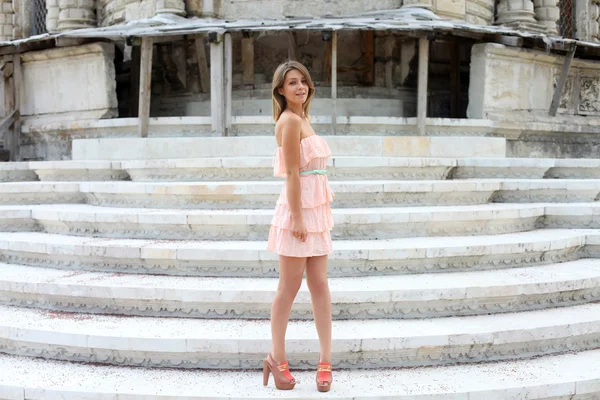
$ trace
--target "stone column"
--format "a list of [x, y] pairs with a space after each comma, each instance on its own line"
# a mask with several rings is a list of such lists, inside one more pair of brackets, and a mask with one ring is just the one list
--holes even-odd
[[54, 33], [58, 31], [59, 12], [60, 12], [59, 4], [59, 0], [46, 0], [46, 7], [47, 11], [46, 22], [46, 28], [49, 33]]
[[535, 12], [537, 19], [539, 24], [547, 28], [547, 33], [552, 34], [558, 34], [558, 28], [557, 24], [560, 18], [560, 10], [558, 6], [558, 0], [534, 0]]
[[497, 7], [497, 12], [496, 23], [504, 25], [518, 25], [524, 23], [536, 23], [533, 0], [500, 0]]
[[12, 0], [0, 0], [0, 40], [5, 41], [14, 40], [14, 19], [15, 17]]
[[157, 0], [156, 5], [155, 11], [155, 15], [162, 14], [175, 14], [185, 16], [186, 14], [185, 8], [185, 4], [183, 0]]
[[[587, 29], [586, 33], [587, 35], [583, 37], [585, 40], [594, 41], [600, 41], [600, 2], [597, 0], [593, 0], [587, 4], [589, 4], [589, 11], [585, 20], [585, 26]], [[579, 11], [577, 16], [579, 21], [580, 16]]]
[[95, 0], [59, 0], [59, 10], [58, 31], [66, 31], [75, 29], [88, 28], [96, 26], [95, 5]]
[[423, 8], [430, 10], [434, 9], [433, 8], [433, 0], [404, 0], [402, 8], [414, 7]]

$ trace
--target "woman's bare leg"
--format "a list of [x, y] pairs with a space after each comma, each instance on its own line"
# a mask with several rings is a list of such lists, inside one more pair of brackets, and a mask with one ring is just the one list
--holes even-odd
[[279, 256], [280, 267], [279, 282], [277, 291], [272, 305], [271, 314], [272, 350], [272, 356], [277, 363], [281, 363], [287, 359], [285, 349], [285, 336], [293, 302], [301, 285], [303, 275], [306, 265], [307, 258]]
[[318, 256], [307, 258], [306, 275], [307, 284], [311, 294], [314, 318], [320, 342], [320, 362], [331, 362], [332, 321], [331, 298], [327, 277], [327, 269], [328, 255]]

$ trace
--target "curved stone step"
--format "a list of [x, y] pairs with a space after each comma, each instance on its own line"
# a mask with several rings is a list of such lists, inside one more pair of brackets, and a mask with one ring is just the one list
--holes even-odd
[[[75, 139], [72, 144], [72, 160], [105, 160], [110, 161], [213, 157], [217, 154], [221, 157], [272, 157], [277, 146], [274, 135], [266, 136], [204, 137], [124, 138]], [[504, 158], [506, 154], [506, 139], [489, 137], [447, 136], [364, 136], [345, 135], [341, 136], [322, 136], [327, 142], [334, 156], [405, 157], [495, 157]]]
[[[234, 320], [103, 316], [0, 306], [0, 352], [22, 356], [31, 356], [61, 360], [113, 364], [130, 366], [227, 369], [236, 368], [261, 368], [263, 358], [271, 346], [269, 320]], [[417, 366], [516, 359], [597, 348], [600, 343], [600, 304], [586, 304], [569, 307], [514, 313], [418, 320], [338, 320], [333, 322], [332, 363], [335, 368], [360, 368]], [[318, 338], [313, 321], [290, 321], [286, 337], [286, 351], [291, 367], [314, 366], [319, 354]]]
[[[435, 367], [367, 370], [335, 370], [332, 391], [326, 395], [328, 399], [343, 400], [352, 399], [379, 400], [383, 398], [402, 400], [426, 399], [479, 400], [504, 399], [519, 399], [540, 400], [557, 399], [589, 400], [600, 396], [600, 349], [582, 352], [540, 357], [534, 359]], [[257, 371], [218, 371], [131, 368], [105, 365], [74, 363], [0, 354], [0, 396], [9, 399], [70, 399], [103, 400], [121, 398], [129, 400], [205, 400], [209, 399], [236, 400], [255, 398], [321, 399], [326, 397], [316, 391], [314, 385], [314, 371], [293, 371], [294, 376], [299, 382], [290, 394], [276, 390], [271, 379], [267, 388], [261, 385], [262, 374]], [[379, 378], [377, 384], [373, 385], [374, 376]]]
[[[276, 276], [278, 267], [278, 256], [265, 250], [266, 241], [192, 241], [121, 239], [79, 237], [32, 232], [0, 233], [0, 262], [67, 269], [136, 273], [202, 276]], [[553, 230], [552, 229], [500, 235], [406, 238], [375, 241], [334, 240], [334, 251], [329, 257], [330, 276], [349, 276], [494, 269], [531, 266], [578, 259], [588, 257], [600, 257], [600, 230]]]
[[[483, 204], [490, 202], [589, 202], [598, 200], [600, 192], [600, 180], [541, 180], [497, 180], [381, 181], [331, 181], [331, 189], [335, 192], [334, 207], [375, 207], [401, 205], [460, 205]], [[282, 189], [282, 182], [220, 182], [198, 183], [183, 182], [165, 183], [121, 182], [81, 182], [81, 191], [87, 195], [87, 202], [94, 205], [163, 208], [273, 208]]]
[[[274, 210], [189, 210], [112, 208], [81, 204], [61, 205], [0, 206], [0, 230], [5, 231], [41, 231], [50, 233], [80, 236], [151, 239], [226, 240], [266, 240]], [[554, 204], [505, 204], [495, 203], [474, 206], [370, 208], [345, 208], [332, 210], [335, 225], [331, 235], [336, 239], [390, 239], [404, 237], [473, 235], [512, 233], [541, 228], [587, 228], [600, 229], [600, 203]]]
[[85, 201], [85, 194], [80, 191], [80, 182], [0, 182], [0, 205], [48, 204], [67, 203], [81, 203]]
[[[394, 179], [412, 180], [459, 179], [482, 179], [491, 178], [514, 179], [538, 179], [542, 178], [565, 179], [597, 179], [600, 175], [600, 159], [475, 158], [451, 158], [364, 156], [335, 156], [328, 160], [328, 172], [331, 180]], [[208, 157], [202, 158], [117, 161], [55, 161], [20, 163], [10, 163], [4, 166], [5, 174], [0, 168], [0, 181], [27, 181], [32, 180], [51, 181], [106, 181], [121, 180], [148, 181], [216, 181], [263, 180], [278, 181], [282, 179], [273, 176], [272, 156], [261, 157]]]
[[[339, 278], [329, 278], [334, 319], [383, 318], [422, 318], [523, 311], [578, 304], [600, 300], [600, 259], [589, 259], [535, 267], [491, 271], [412, 275], [406, 276], [382, 276]], [[152, 316], [210, 318], [269, 318], [278, 283], [278, 279], [252, 278], [205, 278], [115, 274], [30, 267], [0, 263], [0, 302], [10, 305], [74, 312]], [[304, 281], [292, 308], [292, 319], [312, 318], [310, 293]]]
[[31, 168], [29, 162], [0, 162], [0, 182], [9, 182], [30, 181], [34, 181], [38, 179], [37, 174]]

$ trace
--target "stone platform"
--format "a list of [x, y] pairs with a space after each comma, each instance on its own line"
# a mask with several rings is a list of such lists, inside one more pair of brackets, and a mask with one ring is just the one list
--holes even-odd
[[[0, 163], [0, 399], [47, 398], [90, 399], [153, 399], [322, 398], [312, 384], [318, 351], [308, 288], [303, 284], [293, 309], [288, 334], [288, 357], [300, 384], [289, 394], [261, 386], [261, 359], [270, 347], [268, 311], [277, 287], [278, 257], [265, 250], [268, 229], [282, 181], [271, 176], [273, 137], [197, 138], [93, 139], [74, 142], [73, 161]], [[334, 251], [328, 260], [332, 296], [334, 388], [327, 398], [530, 399], [594, 399], [600, 395], [600, 305], [600, 159], [507, 158], [504, 138], [470, 137], [327, 136], [335, 156], [328, 166], [334, 197]]]

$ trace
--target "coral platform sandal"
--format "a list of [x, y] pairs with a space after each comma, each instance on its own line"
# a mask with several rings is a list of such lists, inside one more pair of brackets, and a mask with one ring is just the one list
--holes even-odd
[[295, 379], [291, 374], [289, 370], [289, 366], [287, 360], [278, 365], [271, 355], [270, 353], [264, 360], [263, 365], [263, 385], [266, 386], [268, 385], [269, 375], [272, 374], [273, 376], [275, 385], [278, 390], [290, 390], [294, 388], [296, 383]]
[[333, 380], [332, 375], [332, 368], [331, 363], [325, 362], [319, 362], [318, 365], [316, 380], [317, 386], [317, 390], [320, 392], [327, 392], [331, 389], [331, 385]]

